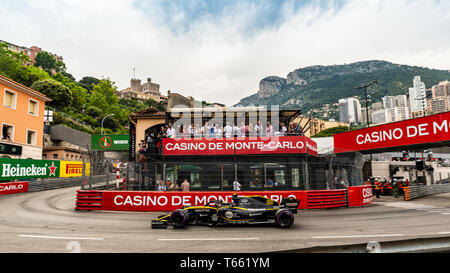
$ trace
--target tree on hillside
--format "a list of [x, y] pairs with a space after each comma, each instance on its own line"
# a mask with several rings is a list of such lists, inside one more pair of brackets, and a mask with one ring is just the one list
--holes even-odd
[[162, 102], [159, 102], [153, 99], [149, 99], [144, 102], [144, 103], [147, 107], [148, 108], [153, 107], [159, 110], [159, 111], [163, 111], [163, 112], [165, 111], [165, 107]]
[[3, 43], [0, 43], [0, 74], [13, 80], [29, 87], [34, 82], [30, 78], [30, 72], [36, 72], [31, 70], [25, 66], [23, 64], [31, 60], [27, 56], [22, 53], [17, 53], [9, 50], [7, 44]]
[[66, 70], [66, 67], [64, 63], [55, 59], [54, 56], [47, 52], [43, 51], [40, 51], [36, 56], [34, 65], [37, 67], [40, 67], [45, 71], [50, 74], [54, 72], [62, 72]]
[[100, 80], [94, 77], [86, 76], [79, 81], [79, 82], [82, 86], [83, 87], [89, 91], [92, 91], [93, 87], [98, 84]]
[[71, 90], [58, 81], [51, 79], [45, 79], [47, 80], [38, 81], [34, 83], [31, 87], [33, 89], [44, 94], [53, 100], [51, 103], [54, 107], [61, 108], [72, 105], [73, 99]]
[[66, 76], [67, 73], [58, 73], [54, 75], [53, 74], [52, 78], [57, 81], [61, 83], [71, 90], [72, 95], [73, 99], [71, 106], [73, 110], [75, 110], [79, 112], [81, 112], [83, 107], [87, 102], [88, 97], [88, 93], [86, 89], [85, 89], [76, 82], [71, 78]]
[[89, 105], [97, 107], [101, 109], [105, 113], [110, 112], [111, 107], [118, 104], [118, 98], [115, 92], [116, 88], [113, 82], [108, 79], [103, 79], [98, 82], [98, 84], [93, 87], [91, 95], [89, 99]]

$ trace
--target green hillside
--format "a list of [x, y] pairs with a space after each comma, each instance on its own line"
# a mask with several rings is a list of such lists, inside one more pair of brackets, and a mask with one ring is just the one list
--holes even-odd
[[[408, 87], [412, 87], [413, 77], [419, 75], [426, 86], [428, 88], [442, 81], [450, 79], [450, 74], [448, 70], [439, 70], [413, 66], [395, 64], [384, 61], [367, 61], [350, 64], [327, 66], [315, 66], [299, 69], [289, 73], [286, 83], [278, 93], [272, 96], [265, 98], [260, 98], [258, 94], [247, 97], [241, 100], [237, 105], [279, 105], [281, 109], [291, 109], [298, 108], [302, 109], [305, 114], [309, 112], [312, 116], [320, 117], [323, 113], [322, 109], [323, 105], [328, 104], [332, 105], [338, 103], [338, 99], [355, 96], [359, 96], [362, 100], [364, 97], [364, 90], [360, 90], [354, 89], [354, 87], [374, 80], [378, 80], [378, 84], [371, 87], [369, 91], [372, 102], [380, 101], [383, 96], [390, 95], [408, 94]], [[328, 118], [338, 118], [335, 105], [334, 112], [330, 111]], [[304, 81], [301, 85], [297, 85], [291, 81], [300, 79]]]

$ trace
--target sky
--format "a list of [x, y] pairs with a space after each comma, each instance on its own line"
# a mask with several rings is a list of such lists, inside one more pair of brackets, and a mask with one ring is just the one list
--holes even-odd
[[334, 65], [370, 60], [384, 60], [400, 64], [414, 65], [438, 69], [450, 69], [450, 0], [229, 0], [22, 0], [0, 0], [0, 39], [19, 45], [30, 47], [34, 45], [63, 57], [68, 71], [78, 80], [85, 76], [112, 79], [119, 90], [129, 87], [131, 78], [135, 76], [145, 82], [148, 77], [161, 86], [161, 92], [164, 96], [170, 90], [196, 99], [233, 105], [243, 98], [257, 93], [261, 79], [270, 76], [286, 77], [288, 73], [296, 69], [314, 65]]

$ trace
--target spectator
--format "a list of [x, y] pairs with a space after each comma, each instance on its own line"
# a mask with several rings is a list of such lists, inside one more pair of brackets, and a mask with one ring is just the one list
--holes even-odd
[[273, 188], [274, 186], [274, 181], [272, 179], [268, 178], [264, 186], [266, 188]]
[[205, 138], [209, 137], [209, 126], [207, 122], [205, 122], [205, 123], [201, 129], [200, 128], [201, 137], [207, 137]]
[[172, 184], [171, 180], [172, 179], [168, 178], [165, 185], [166, 186], [166, 190], [171, 188]]
[[175, 183], [172, 183], [170, 187], [170, 191], [178, 191], [180, 188], [178, 184], [179, 183], [173, 182]]
[[240, 129], [237, 125], [236, 123], [235, 123], [232, 129], [233, 135], [233, 137], [238, 138], [236, 137], [240, 137], [241, 134]]
[[224, 133], [226, 138], [231, 138], [233, 133], [233, 129], [227, 121], [227, 124], [224, 129]]
[[139, 144], [140, 149], [139, 147], [139, 153], [143, 153], [147, 151], [147, 146], [145, 142], [143, 141], [145, 140], [141, 140], [141, 142]]
[[166, 130], [164, 126], [161, 126], [160, 131], [159, 131], [157, 136], [158, 140], [158, 141], [162, 139], [163, 138], [167, 137], [167, 135]]
[[10, 136], [9, 132], [8, 134], [5, 134], [7, 135], [3, 137], [3, 140], [7, 140], [5, 141], [12, 143], [13, 142], [10, 137]]
[[188, 126], [188, 134], [190, 138], [194, 138], [195, 134], [195, 130], [194, 123], [190, 123], [192, 124]]
[[216, 137], [217, 129], [217, 124], [215, 124], [209, 128], [209, 133], [210, 137], [216, 138], [214, 137]]
[[253, 135], [254, 129], [254, 128], [252, 123], [249, 123], [248, 128], [247, 126], [248, 136]]
[[254, 128], [255, 135], [256, 137], [260, 137], [261, 135], [261, 127], [260, 122], [258, 119], [257, 123]]
[[236, 179], [233, 183], [233, 190], [236, 191], [240, 191], [242, 187], [242, 186]]
[[286, 136], [287, 134], [288, 129], [286, 127], [284, 123], [281, 123], [280, 126], [281, 126], [280, 130], [281, 134], [281, 136]]
[[216, 124], [216, 137], [221, 138], [224, 136], [224, 132], [222, 128]]
[[169, 123], [167, 131], [167, 137], [170, 138], [175, 138], [176, 136], [176, 130], [173, 128], [171, 123]]
[[181, 185], [181, 190], [184, 191], [189, 191], [190, 189], [190, 184], [186, 178], [183, 183]]
[[241, 132], [241, 136], [244, 137], [249, 137], [249, 130], [247, 126], [246, 126], [244, 122], [241, 123], [241, 129], [240, 127]]
[[267, 136], [272, 136], [273, 132], [273, 127], [270, 122], [267, 122], [266, 133]]
[[158, 191], [166, 191], [166, 186], [162, 180], [158, 182], [157, 192]]

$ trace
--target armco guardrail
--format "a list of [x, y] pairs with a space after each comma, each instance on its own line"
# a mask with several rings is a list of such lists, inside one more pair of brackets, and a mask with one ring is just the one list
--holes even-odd
[[450, 192], [450, 184], [435, 184], [433, 185], [422, 185], [405, 187], [404, 190], [404, 200], [406, 201], [410, 200], [424, 196], [431, 195], [435, 194], [448, 193]]
[[[70, 178], [66, 178], [48, 179], [37, 181], [33, 181], [29, 182], [28, 187], [28, 192], [32, 192], [49, 190], [61, 188], [72, 187], [81, 185], [84, 179], [88, 180], [90, 178], [75, 177]], [[92, 176], [90, 179], [92, 184], [96, 184], [101, 183], [106, 181], [108, 175], [100, 175], [96, 176]]]

